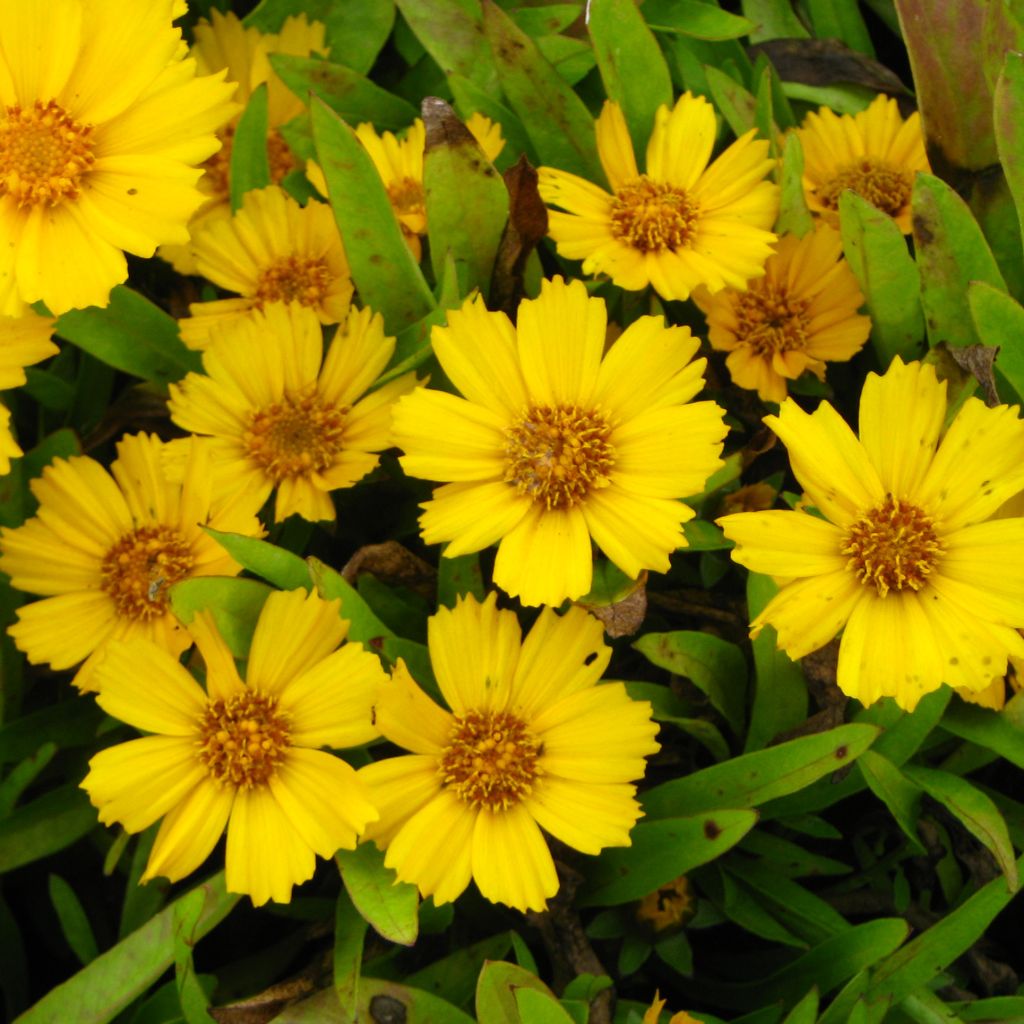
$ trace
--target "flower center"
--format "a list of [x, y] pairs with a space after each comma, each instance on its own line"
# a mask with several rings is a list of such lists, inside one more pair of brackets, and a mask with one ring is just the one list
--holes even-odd
[[339, 407], [325, 401], [313, 390], [297, 396], [287, 395], [280, 401], [253, 412], [242, 438], [247, 453], [277, 484], [287, 478], [305, 477], [323, 471], [332, 465], [341, 449], [348, 406]]
[[209, 701], [200, 721], [199, 758], [212, 778], [219, 783], [248, 788], [266, 783], [285, 758], [289, 746], [290, 732], [288, 717], [277, 709], [278, 698], [247, 690], [227, 698]]
[[189, 575], [194, 563], [194, 551], [176, 529], [165, 525], [143, 526], [121, 538], [106, 554], [101, 565], [101, 588], [112, 598], [119, 616], [135, 620], [147, 620], [163, 615], [167, 609], [166, 589]]
[[630, 246], [644, 252], [678, 248], [688, 245], [693, 235], [699, 207], [682, 189], [667, 183], [650, 180], [645, 174], [618, 189], [612, 204], [611, 218], [613, 235], [624, 240]]
[[910, 199], [913, 183], [912, 174], [867, 157], [863, 157], [855, 163], [839, 169], [833, 177], [817, 189], [818, 197], [826, 209], [838, 210], [839, 198], [844, 190], [850, 189], [879, 209], [891, 216], [896, 216], [905, 208]]
[[770, 357], [776, 353], [804, 349], [807, 343], [809, 323], [806, 313], [810, 299], [789, 296], [786, 290], [764, 283], [738, 295], [735, 308], [738, 324], [736, 333], [739, 340], [750, 347], [757, 356]]
[[296, 302], [309, 307], [319, 305], [330, 291], [331, 273], [324, 258], [289, 255], [278, 260], [260, 273], [255, 293], [256, 308], [262, 309], [266, 304], [277, 302]]
[[518, 491], [544, 503], [548, 509], [561, 509], [580, 504], [591, 490], [607, 486], [614, 461], [614, 449], [609, 440], [611, 428], [604, 416], [596, 410], [584, 410], [575, 405], [533, 406], [505, 432], [506, 482], [515, 484]]
[[542, 773], [536, 762], [542, 750], [542, 745], [519, 718], [506, 712], [470, 711], [456, 718], [449, 740], [440, 760], [439, 771], [443, 785], [450, 787], [460, 799], [476, 807], [493, 811], [507, 809], [531, 793], [534, 780]]
[[94, 162], [93, 145], [90, 137], [94, 127], [77, 123], [53, 99], [44, 104], [38, 99], [30, 109], [23, 109], [18, 105], [7, 107], [5, 120], [0, 121], [0, 194], [10, 195], [20, 207], [31, 205], [55, 206], [64, 200], [77, 198], [83, 178]]
[[[230, 167], [235, 131], [235, 125], [230, 125], [217, 135], [222, 141], [222, 147], [204, 162], [203, 167], [206, 174], [211, 194], [219, 198], [227, 199], [230, 193]], [[270, 129], [267, 139], [267, 149], [271, 182], [278, 185], [286, 175], [297, 166], [295, 159], [289, 147], [277, 129]]]
[[425, 200], [423, 187], [421, 183], [409, 177], [405, 177], [400, 181], [391, 183], [387, 187], [387, 193], [391, 204], [398, 214], [423, 213]]
[[862, 515], [849, 529], [841, 553], [850, 556], [846, 566], [864, 585], [873, 584], [882, 598], [891, 590], [921, 590], [944, 550], [934, 530], [932, 519], [916, 506], [888, 495], [878, 507]]

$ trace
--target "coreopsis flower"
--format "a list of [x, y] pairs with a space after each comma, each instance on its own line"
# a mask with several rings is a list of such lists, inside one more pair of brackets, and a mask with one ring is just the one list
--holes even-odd
[[177, 658], [192, 642], [170, 610], [167, 589], [179, 581], [197, 576], [238, 574], [241, 567], [202, 527], [259, 537], [263, 531], [256, 515], [260, 502], [233, 493], [212, 473], [205, 445], [189, 442], [182, 480], [171, 483], [163, 469], [164, 445], [155, 435], [125, 436], [117, 445], [117, 457], [109, 472], [87, 455], [55, 460], [29, 485], [40, 506], [35, 516], [19, 527], [0, 531], [0, 567], [16, 589], [44, 597], [17, 609], [18, 621], [8, 628], [11, 636], [32, 664], [46, 663], [58, 670], [80, 666], [72, 682], [81, 690], [90, 690], [97, 659], [111, 639], [145, 637]]
[[[54, 323], [53, 318], [39, 316], [27, 309], [19, 316], [0, 316], [0, 391], [19, 387], [26, 382], [25, 367], [39, 362], [57, 353], [58, 347], [51, 341]], [[10, 460], [23, 454], [10, 429], [10, 410], [0, 403], [0, 476], [5, 475], [10, 471]]]
[[335, 519], [335, 510], [328, 492], [350, 487], [376, 467], [379, 453], [391, 446], [390, 427], [392, 403], [416, 384], [415, 374], [406, 374], [366, 394], [393, 354], [396, 339], [384, 335], [382, 316], [369, 310], [353, 310], [334, 338], [325, 358], [321, 325], [314, 312], [294, 303], [288, 306], [274, 304], [245, 318], [213, 328], [214, 345], [203, 353], [204, 374], [191, 373], [169, 389], [171, 419], [193, 434], [207, 436], [214, 464], [233, 490], [254, 496], [259, 506], [276, 489], [275, 518], [279, 522], [293, 513], [313, 521]]
[[765, 266], [764, 275], [748, 282], [743, 289], [726, 288], [712, 295], [699, 288], [692, 297], [707, 319], [711, 347], [729, 353], [725, 361], [735, 384], [756, 391], [763, 401], [781, 403], [787, 394], [786, 380], [794, 380], [807, 370], [824, 381], [826, 361], [849, 361], [863, 346], [871, 330], [871, 319], [856, 312], [865, 301], [853, 274], [842, 256], [842, 243], [837, 231], [823, 226], [801, 238], [791, 235], [783, 236]]
[[250, 895], [253, 904], [290, 901], [292, 887], [313, 876], [316, 855], [329, 859], [339, 848], [354, 848], [359, 834], [378, 815], [353, 767], [319, 747], [346, 748], [366, 743], [378, 735], [370, 717], [373, 697], [385, 677], [377, 658], [355, 643], [340, 645], [349, 627], [339, 616], [339, 605], [300, 590], [270, 594], [259, 615], [243, 681], [210, 613], [198, 613], [188, 630], [205, 662], [205, 690], [168, 651], [140, 638], [113, 643], [96, 669], [97, 701], [108, 713], [151, 735], [107, 748], [93, 757], [83, 785], [104, 824], [119, 823], [132, 834], [162, 819], [141, 881], [161, 876], [176, 882], [205, 862], [226, 827], [226, 884], [228, 891]]
[[439, 904], [456, 899], [473, 879], [485, 898], [523, 910], [543, 910], [559, 886], [554, 865], [541, 829], [577, 850], [594, 855], [605, 847], [630, 845], [629, 831], [640, 815], [633, 783], [644, 774], [644, 758], [658, 750], [649, 703], [630, 699], [622, 683], [598, 683], [611, 655], [600, 623], [577, 606], [561, 617], [546, 607], [524, 640], [514, 613], [498, 609], [494, 592], [482, 603], [469, 596], [428, 621], [428, 643], [435, 676], [448, 709], [440, 707], [417, 686], [401, 660], [375, 702], [376, 724], [385, 737], [411, 753], [375, 762], [359, 771], [381, 813], [365, 834], [386, 850], [385, 864]]
[[7, 7], [0, 65], [0, 236], [0, 314], [19, 315], [21, 303], [42, 301], [54, 315], [79, 307], [107, 304], [110, 290], [128, 277], [124, 250], [147, 258], [162, 243], [182, 243], [188, 240], [187, 222], [204, 198], [196, 186], [200, 164], [220, 147], [215, 132], [238, 109], [229, 101], [234, 88], [219, 76], [197, 77], [195, 63], [185, 59], [180, 30], [171, 24], [175, 6], [167, 0], [22, 0]]
[[539, 191], [545, 203], [562, 209], [549, 211], [549, 232], [562, 256], [583, 260], [584, 274], [607, 274], [618, 287], [636, 291], [650, 284], [665, 299], [685, 300], [699, 284], [714, 292], [728, 286], [739, 288], [762, 272], [776, 236], [770, 231], [778, 211], [778, 187], [764, 178], [773, 167], [768, 142], [756, 139], [754, 129], [740, 137], [709, 165], [716, 134], [715, 110], [703, 97], [683, 93], [671, 111], [664, 105], [658, 110], [646, 153], [644, 173], [640, 172], [623, 114], [617, 102], [607, 101], [596, 123], [597, 148], [611, 191], [568, 172], [549, 167], [539, 168]]
[[929, 365], [896, 359], [883, 377], [870, 373], [861, 394], [859, 439], [827, 402], [808, 415], [790, 398], [766, 422], [788, 446], [793, 470], [816, 514], [781, 510], [735, 514], [718, 520], [727, 537], [737, 543], [732, 555], [742, 566], [789, 580], [751, 625], [754, 636], [767, 623], [778, 631], [778, 645], [796, 660], [821, 647], [842, 630], [837, 675], [839, 688], [866, 705], [888, 695], [907, 711], [943, 683], [980, 692], [1006, 672], [1007, 656], [1024, 657], [1024, 592], [1017, 567], [1024, 563], [1024, 517], [992, 519], [1001, 504], [1024, 488], [1024, 425], [1015, 406], [988, 408], [978, 399], [968, 398], [945, 433], [946, 388]]
[[[194, 27], [194, 40], [189, 52], [201, 73], [208, 74], [226, 70], [227, 81], [237, 83], [236, 98], [244, 108], [257, 87], [265, 83], [267, 87], [267, 152], [272, 184], [279, 184], [289, 172], [302, 166], [283, 138], [280, 128], [305, 110], [304, 102], [288, 89], [274, 71], [268, 58], [272, 53], [304, 57], [327, 56], [329, 51], [325, 43], [325, 26], [319, 21], [308, 21], [304, 14], [289, 16], [277, 33], [264, 33], [253, 27], [246, 27], [234, 13], [212, 9], [208, 21], [202, 18]], [[197, 185], [207, 198], [188, 224], [193, 236], [211, 221], [230, 217], [229, 175], [233, 141], [241, 111], [217, 133], [223, 146], [203, 164], [204, 173]], [[199, 273], [189, 245], [162, 246], [158, 254], [169, 261], [181, 273], [192, 274]]]
[[[660, 1018], [666, 1004], [667, 1000], [661, 998], [657, 990], [652, 1004], [645, 1012], [641, 1024], [659, 1024]], [[672, 1015], [669, 1024], [699, 1024], [701, 1023], [684, 1010]]]
[[623, 332], [605, 354], [606, 312], [603, 300], [589, 297], [582, 282], [543, 281], [539, 298], [521, 302], [515, 328], [504, 313], [489, 313], [480, 299], [469, 300], [433, 333], [434, 352], [451, 381], [464, 397], [421, 388], [399, 401], [395, 411], [394, 441], [405, 450], [402, 466], [411, 475], [446, 482], [423, 507], [422, 530], [426, 543], [448, 543], [444, 555], [454, 557], [499, 543], [493, 578], [497, 585], [526, 604], [557, 604], [586, 594], [592, 582], [592, 539], [621, 570], [635, 578], [644, 568], [667, 572], [670, 552], [686, 544], [681, 525], [695, 513], [678, 499], [700, 492], [717, 466], [726, 429], [720, 408], [712, 402], [690, 402], [702, 387], [705, 359], [693, 359], [699, 344], [686, 327], [665, 327], [662, 317], [641, 317]]
[[[427, 230], [424, 179], [425, 126], [423, 120], [417, 117], [401, 138], [389, 131], [378, 134], [371, 123], [361, 123], [355, 130], [356, 136], [367, 151], [385, 185], [390, 202], [401, 227], [405, 239], [417, 262], [422, 254], [420, 238]], [[493, 162], [506, 145], [499, 125], [480, 113], [473, 113], [465, 122], [466, 127], [478, 142], [488, 160]], [[307, 167], [307, 176], [321, 194], [327, 196], [327, 186], [322, 169], [311, 161]]]
[[190, 247], [200, 273], [217, 286], [239, 293], [239, 297], [190, 304], [190, 317], [179, 321], [181, 337], [191, 348], [202, 349], [209, 345], [211, 326], [230, 320], [238, 320], [273, 303], [297, 303], [312, 310], [322, 324], [335, 324], [347, 316], [353, 292], [348, 263], [330, 206], [312, 201], [304, 208], [277, 186], [247, 192], [241, 208], [229, 219], [215, 220], [197, 233]]
[[911, 233], [911, 195], [916, 173], [929, 171], [919, 114], [915, 112], [905, 121], [901, 118], [896, 101], [880, 94], [867, 108], [855, 115], [838, 115], [826, 107], [807, 114], [801, 127], [794, 130], [799, 138], [804, 156], [804, 190], [808, 207], [833, 226], [839, 226], [838, 205], [841, 194], [848, 188], [894, 218], [903, 233]]

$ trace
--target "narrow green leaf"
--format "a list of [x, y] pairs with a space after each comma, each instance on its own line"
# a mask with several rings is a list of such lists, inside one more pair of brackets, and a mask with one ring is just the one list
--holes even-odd
[[363, 303], [383, 315], [388, 333], [395, 334], [426, 316], [434, 307], [434, 300], [420, 270], [406, 244], [381, 179], [370, 157], [349, 126], [318, 98], [311, 103], [313, 132], [320, 164], [327, 182], [330, 201], [344, 244], [354, 283]]
[[916, 854], [924, 856], [926, 852], [919, 839], [916, 826], [918, 818], [921, 792], [920, 787], [911, 782], [889, 759], [869, 749], [858, 758], [857, 766], [869, 788], [885, 804], [907, 838]]
[[69, 946], [81, 964], [86, 965], [98, 955], [98, 946], [87, 914], [73, 888], [62, 878], [55, 874], [50, 874], [48, 880], [49, 895], [60, 924], [61, 930]]
[[633, 647], [654, 664], [675, 674], [688, 678], [704, 693], [738, 736], [743, 732], [748, 671], [745, 659], [737, 646], [711, 634], [694, 631], [677, 631], [668, 633], [649, 633], [634, 642]]
[[646, 7], [642, 10], [631, 0], [602, 0], [591, 5], [587, 26], [607, 96], [621, 106], [633, 143], [635, 154], [645, 152], [659, 105], [672, 106], [673, 92], [669, 71], [660, 47], [644, 21], [644, 16], [649, 16]]
[[716, 5], [693, 0], [645, 0], [641, 10], [649, 27], [655, 31], [679, 34], [710, 41], [738, 39], [755, 29], [756, 25], [748, 19], [722, 10]]
[[[59, 748], [52, 742], [45, 742], [32, 754], [19, 762], [0, 783], [0, 820], [8, 817], [23, 793], [51, 761]], [[21, 720], [15, 719], [17, 725]]]
[[485, 590], [478, 555], [474, 554], [452, 558], [442, 557], [439, 561], [437, 590], [439, 607], [454, 607], [458, 597], [471, 594], [482, 602], [485, 596]]
[[450, 72], [447, 80], [453, 94], [457, 111], [465, 121], [473, 113], [478, 112], [501, 125], [502, 133], [506, 140], [506, 146], [495, 162], [503, 167], [509, 162], [514, 162], [520, 154], [525, 154], [533, 165], [538, 162], [528, 135], [516, 114], [465, 76]]
[[490, 1024], [525, 1024], [516, 1002], [516, 992], [527, 988], [553, 1000], [554, 995], [539, 978], [517, 965], [501, 961], [495, 961], [485, 965], [479, 976], [475, 999], [476, 1014], [479, 1021], [486, 1021]]
[[105, 717], [94, 703], [73, 698], [22, 716], [0, 726], [0, 765], [36, 757], [42, 746], [52, 743], [63, 749], [89, 745], [94, 741], [98, 730]]
[[343, 1012], [351, 1020], [356, 1020], [359, 992], [359, 985], [367, 922], [355, 907], [344, 887], [339, 893], [336, 906], [333, 957], [333, 975], [334, 989]]
[[968, 289], [968, 301], [974, 325], [981, 343], [985, 345], [999, 348], [995, 363], [996, 367], [1016, 391], [1018, 400], [1024, 399], [1024, 308], [1006, 293], [982, 281], [970, 282]]
[[1006, 54], [994, 91], [994, 117], [995, 139], [1004, 175], [1014, 200], [1022, 235], [1024, 235], [1024, 54], [1010, 50]]
[[109, 366], [157, 384], [163, 384], [181, 379], [189, 372], [202, 372], [200, 354], [187, 348], [178, 336], [177, 321], [138, 293], [121, 284], [112, 289], [108, 306], [68, 311], [57, 320], [56, 334]]
[[790, 0], [742, 0], [741, 6], [744, 16], [754, 25], [749, 34], [751, 43], [756, 43], [771, 39], [787, 39], [808, 38], [810, 34], [806, 27], [793, 11]]
[[168, 592], [173, 613], [187, 626], [197, 611], [210, 610], [220, 633], [235, 658], [247, 657], [258, 617], [267, 598], [272, 591], [270, 587], [259, 581], [246, 578], [209, 576], [187, 579], [173, 585]]
[[904, 766], [903, 772], [913, 783], [919, 786], [959, 820], [971, 834], [991, 852], [1004, 874], [1011, 891], [1017, 891], [1019, 885], [1012, 844], [1005, 821], [992, 800], [966, 780], [954, 774], [917, 765]]
[[305, 102], [311, 95], [317, 97], [348, 123], [372, 122], [378, 129], [396, 130], [408, 127], [418, 114], [417, 110], [405, 100], [382, 88], [350, 67], [318, 58], [281, 54], [270, 54], [270, 61], [274, 70], [289, 89]]
[[716, 761], [726, 761], [730, 755], [729, 747], [718, 728], [706, 719], [692, 717], [692, 710], [682, 703], [667, 686], [651, 683], [629, 681], [624, 684], [631, 699], [649, 701], [655, 721], [674, 725], [703, 745]]
[[798, 1003], [787, 1016], [782, 1024], [813, 1024], [817, 1021], [819, 1002], [818, 989], [814, 987], [808, 991], [805, 997]]
[[515, 990], [515, 1002], [522, 1021], [532, 1024], [574, 1024], [574, 1020], [553, 996], [549, 996], [534, 989], [520, 987]]
[[1024, 1020], [1024, 996], [1005, 996], [979, 999], [949, 1004], [950, 1008], [959, 1015], [963, 1021], [982, 1022]]
[[308, 566], [302, 558], [292, 552], [262, 540], [237, 534], [222, 532], [206, 526], [205, 531], [212, 537], [245, 569], [249, 570], [280, 589], [289, 590], [302, 588], [311, 589], [312, 584]]
[[897, 354], [906, 361], [921, 357], [925, 350], [925, 327], [920, 298], [921, 278], [917, 265], [909, 253], [905, 238], [893, 219], [849, 189], [841, 195], [839, 203], [840, 227], [845, 257], [862, 291], [872, 323], [871, 342], [881, 367], [885, 369]]
[[846, 0], [818, 0], [807, 8], [814, 36], [820, 39], [838, 39], [851, 49], [856, 50], [873, 57], [874, 50], [868, 30], [856, 4], [851, 4]]
[[950, 703], [942, 720], [942, 727], [955, 735], [992, 751], [1018, 767], [1024, 768], [1024, 729], [1019, 728], [1004, 714], [999, 714], [972, 704], [958, 700]]
[[223, 873], [219, 874], [183, 895], [170, 906], [125, 939], [100, 955], [70, 979], [52, 989], [38, 1002], [18, 1018], [16, 1024], [102, 1024], [106, 1024], [152, 985], [174, 962], [175, 925], [179, 906], [199, 906], [200, 910], [193, 934], [193, 942], [208, 933], [225, 918], [240, 897], [225, 892]]
[[175, 973], [175, 981], [179, 1005], [188, 1024], [206, 1024], [211, 1019], [208, 1012], [209, 1000], [197, 976], [194, 965], [193, 950], [199, 936], [198, 931], [204, 910], [204, 901], [193, 899], [176, 902], [172, 907], [174, 933], [173, 938]]
[[441, 997], [456, 1005], [467, 1006], [472, 1002], [480, 974], [488, 962], [504, 961], [512, 949], [511, 932], [502, 931], [470, 944], [458, 944], [453, 951], [402, 980], [411, 986]]
[[677, 877], [720, 856], [742, 839], [758, 820], [756, 812], [748, 810], [721, 810], [689, 817], [674, 817], [656, 821], [642, 821], [632, 829], [630, 847], [606, 849], [588, 872], [587, 881], [577, 900], [580, 906], [610, 906], [637, 900]]
[[768, 749], [750, 753], [657, 786], [641, 796], [648, 817], [661, 818], [692, 814], [724, 807], [755, 807], [765, 802], [803, 789], [822, 776], [830, 774], [855, 760], [880, 735], [877, 727], [860, 724], [848, 724], [819, 734], [798, 738]]
[[491, 0], [483, 0], [484, 25], [505, 95], [529, 136], [539, 157], [544, 164], [582, 175], [592, 181], [602, 182], [604, 177], [597, 155], [594, 121], [583, 102], [538, 50], [536, 44]]
[[394, 633], [379, 619], [358, 592], [337, 572], [311, 556], [307, 561], [312, 579], [320, 596], [328, 600], [341, 599], [341, 616], [350, 622], [348, 638], [372, 647], [378, 645], [382, 637], [394, 637]]
[[775, 946], [781, 945], [803, 950], [810, 948], [808, 942], [792, 932], [763, 903], [759, 896], [743, 883], [741, 879], [729, 874], [720, 864], [718, 873], [722, 891], [714, 895], [715, 903], [728, 919], [743, 929]]
[[261, 189], [271, 185], [271, 174], [267, 147], [268, 129], [268, 110], [267, 85], [264, 81], [254, 90], [239, 120], [232, 143], [229, 174], [231, 211], [236, 211], [241, 207], [244, 194], [253, 189]]
[[983, 281], [1005, 292], [1005, 283], [981, 230], [966, 204], [949, 185], [933, 175], [919, 173], [915, 182], [912, 203], [915, 250], [921, 275], [921, 298], [930, 346], [944, 342], [954, 348], [974, 344], [978, 340], [968, 306], [967, 289], [971, 281]]
[[715, 105], [734, 134], [739, 137], [757, 125], [757, 102], [754, 96], [727, 73], [714, 66], [706, 66], [704, 70]]
[[727, 539], [721, 529], [714, 524], [703, 520], [694, 519], [683, 524], [683, 530], [686, 541], [685, 550], [696, 551], [705, 551], [728, 550], [734, 546], [733, 542]]
[[75, 785], [69, 784], [55, 789], [15, 810], [0, 823], [0, 874], [51, 855], [71, 845], [97, 825], [97, 813], [84, 792]]
[[397, 882], [394, 870], [384, 867], [384, 854], [371, 842], [364, 842], [354, 850], [339, 850], [335, 855], [346, 890], [359, 913], [383, 938], [401, 945], [411, 946], [415, 943], [418, 932], [418, 894], [415, 886]]

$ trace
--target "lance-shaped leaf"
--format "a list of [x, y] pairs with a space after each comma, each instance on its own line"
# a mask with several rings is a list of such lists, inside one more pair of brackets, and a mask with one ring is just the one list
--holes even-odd
[[968, 290], [968, 299], [972, 317], [979, 339], [983, 345], [999, 348], [995, 363], [996, 368], [1006, 379], [1017, 393], [1018, 400], [1024, 399], [1024, 308], [1006, 293], [980, 281], [971, 283]]
[[356, 288], [363, 304], [382, 314], [388, 333], [395, 334], [426, 316], [434, 307], [433, 296], [405, 241], [382, 180], [368, 154], [350, 127], [318, 98], [312, 101], [312, 125], [319, 161], [327, 183], [330, 201], [342, 238]]
[[711, 41], [736, 39], [749, 34], [757, 28], [756, 24], [744, 17], [721, 10], [717, 6], [697, 0], [645, 0], [641, 10], [649, 27], [655, 31], [684, 35]]
[[463, 295], [476, 288], [487, 295], [497, 251], [508, 218], [509, 194], [501, 177], [489, 161], [477, 141], [444, 100], [428, 96], [422, 103], [422, 114], [426, 132], [424, 167], [424, 186], [431, 259], [436, 280], [442, 280], [446, 255], [452, 253]]
[[186, 625], [191, 622], [197, 611], [209, 609], [226, 644], [236, 658], [247, 657], [257, 620], [264, 604], [272, 589], [258, 580], [233, 577], [201, 576], [184, 580], [172, 586], [168, 591], [173, 612]]
[[535, 43], [491, 0], [483, 0], [484, 25], [506, 98], [521, 121], [543, 163], [581, 175], [593, 181], [603, 181], [604, 177], [597, 155], [594, 121], [583, 102], [539, 51]]
[[1015, 203], [1021, 231], [1024, 236], [1024, 54], [1008, 52], [995, 87], [994, 106], [995, 136], [1000, 162]]
[[716, 106], [735, 135], [739, 136], [757, 126], [757, 101], [755, 96], [724, 71], [710, 65], [704, 68], [709, 87]]
[[238, 534], [224, 532], [205, 527], [206, 532], [218, 542], [240, 565], [276, 586], [286, 590], [302, 588], [310, 589], [312, 585], [308, 567], [303, 559], [290, 551], [259, 539]]
[[411, 946], [415, 943], [418, 932], [418, 910], [419, 902], [416, 887], [407, 883], [398, 883], [394, 870], [384, 867], [384, 855], [372, 842], [361, 843], [355, 850], [340, 850], [334, 855], [348, 894], [359, 913], [383, 938], [402, 945]]
[[236, 211], [241, 207], [244, 196], [248, 191], [267, 187], [272, 181], [267, 147], [268, 129], [268, 107], [267, 86], [264, 81], [254, 90], [236, 128], [231, 149], [229, 174], [231, 210]]
[[919, 839], [916, 827], [921, 796], [921, 787], [912, 782], [890, 761], [880, 754], [867, 750], [858, 759], [857, 766], [869, 788], [884, 803], [907, 838], [916, 854], [924, 856], [926, 852]]
[[522, 1024], [522, 1019], [516, 1000], [516, 992], [521, 991], [532, 991], [553, 1000], [554, 996], [548, 987], [532, 973], [517, 965], [502, 961], [487, 962], [478, 977], [475, 998], [475, 1006], [478, 1019], [493, 1024]]

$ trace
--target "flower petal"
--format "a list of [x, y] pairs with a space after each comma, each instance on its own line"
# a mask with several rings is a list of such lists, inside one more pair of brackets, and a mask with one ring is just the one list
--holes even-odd
[[235, 797], [235, 788], [218, 786], [209, 780], [203, 780], [176, 806], [167, 813], [155, 838], [145, 872], [139, 881], [143, 883], [159, 875], [173, 881], [183, 878], [202, 865], [219, 840], [227, 823]]
[[523, 805], [519, 804], [505, 811], [494, 813], [484, 810], [477, 814], [472, 839], [472, 873], [481, 894], [492, 902], [502, 903], [524, 912], [531, 910], [539, 912], [546, 909], [546, 901], [555, 895], [559, 884], [551, 854], [537, 824]]

